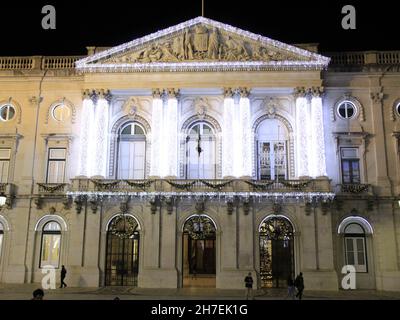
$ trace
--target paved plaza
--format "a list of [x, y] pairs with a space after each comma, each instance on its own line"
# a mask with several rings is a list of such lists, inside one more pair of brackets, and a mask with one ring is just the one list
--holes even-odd
[[[45, 300], [111, 300], [117, 297], [122, 300], [201, 300], [205, 299], [210, 300], [240, 300], [244, 299], [244, 290], [222, 290], [209, 288], [160, 289], [145, 289], [130, 287], [112, 287], [90, 288], [77, 288], [67, 287], [67, 288], [51, 290], [45, 290]], [[305, 290], [304, 295], [304, 300], [400, 300], [400, 292], [379, 292], [371, 290], [338, 291], [338, 292], [309, 291]], [[33, 284], [14, 285], [6, 284], [0, 284], [0, 300], [29, 300], [32, 296], [32, 292], [41, 286]], [[286, 299], [286, 290], [282, 289], [271, 289], [267, 290], [255, 290], [255, 300], [282, 300]]]

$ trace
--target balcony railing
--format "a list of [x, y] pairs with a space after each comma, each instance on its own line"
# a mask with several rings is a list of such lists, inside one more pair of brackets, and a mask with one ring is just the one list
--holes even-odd
[[368, 195], [372, 195], [373, 192], [372, 187], [370, 184], [341, 184], [336, 186], [336, 193], [343, 194], [352, 195], [350, 194], [357, 195], [364, 194]]
[[72, 179], [70, 191], [75, 192], [109, 192], [113, 193], [136, 192], [217, 192], [282, 192], [286, 193], [295, 192], [330, 192], [330, 184], [329, 180], [295, 180], [273, 181], [231, 179], [176, 179], [170, 180], [166, 179], [144, 180], [114, 180], [102, 179], [98, 180], [88, 179]]
[[38, 192], [37, 193], [41, 195], [65, 195], [65, 194], [68, 190], [68, 188], [69, 184], [63, 183], [37, 183], [38, 188]]
[[75, 62], [85, 56], [29, 56], [27, 57], [0, 57], [0, 70], [39, 70], [71, 70], [75, 69]]
[[372, 64], [387, 65], [393, 65], [400, 64], [400, 51], [367, 51], [365, 52], [341, 52], [325, 53], [324, 55], [331, 57], [330, 66], [360, 66]]

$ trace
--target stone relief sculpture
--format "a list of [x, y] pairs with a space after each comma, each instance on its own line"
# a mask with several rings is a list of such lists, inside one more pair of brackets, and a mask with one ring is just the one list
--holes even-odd
[[262, 61], [267, 62], [272, 61], [297, 60], [299, 59], [288, 52], [281, 52], [275, 47], [267, 47], [250, 39], [247, 40], [237, 35], [219, 29], [215, 27], [210, 28], [201, 24], [184, 30], [180, 33], [168, 38], [162, 38], [153, 42], [146, 47], [121, 54], [121, 55], [108, 59], [107, 62], [118, 63], [140, 63], [163, 62], [204, 61]]

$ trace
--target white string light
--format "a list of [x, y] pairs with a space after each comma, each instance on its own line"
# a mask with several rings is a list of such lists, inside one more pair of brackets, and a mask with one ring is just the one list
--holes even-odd
[[[198, 17], [193, 19], [129, 42], [112, 48], [77, 61], [76, 68], [83, 72], [123, 72], [134, 71], [138, 72], [159, 71], [209, 71], [230, 70], [235, 71], [266, 70], [281, 70], [304, 69], [321, 70], [327, 68], [330, 58], [296, 47], [259, 35], [225, 24], [203, 17]], [[171, 36], [200, 23], [208, 25], [237, 35], [241, 37], [261, 43], [262, 45], [275, 47], [293, 54], [300, 56], [309, 61], [275, 61], [263, 62], [259, 61], [245, 62], [193, 62], [171, 63], [143, 63], [121, 64], [104, 64], [98, 62], [113, 55], [122, 53], [133, 48], [140, 49], [150, 42], [165, 36]]]

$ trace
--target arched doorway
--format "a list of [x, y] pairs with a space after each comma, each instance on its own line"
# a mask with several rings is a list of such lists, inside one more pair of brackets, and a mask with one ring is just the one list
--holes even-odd
[[265, 287], [269, 288], [274, 287], [278, 288], [287, 286], [287, 281], [289, 277], [294, 278], [295, 273], [294, 266], [294, 230], [290, 221], [286, 218], [282, 216], [273, 216], [265, 219], [261, 224], [259, 229], [260, 257], [260, 267], [261, 287]]
[[107, 232], [106, 253], [105, 282], [105, 286], [137, 286], [137, 282], [139, 262], [139, 244], [140, 236], [139, 232], [140, 228], [136, 220], [132, 216], [124, 215], [117, 215], [109, 224]]
[[184, 225], [183, 240], [183, 287], [215, 287], [216, 267], [216, 227], [212, 220], [207, 215], [194, 215], [187, 220]]

